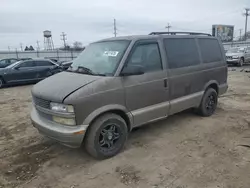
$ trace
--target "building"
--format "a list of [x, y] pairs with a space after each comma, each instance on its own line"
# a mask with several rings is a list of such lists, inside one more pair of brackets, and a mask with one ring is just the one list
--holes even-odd
[[221, 25], [212, 25], [212, 35], [221, 39], [222, 42], [229, 42], [233, 41], [234, 37], [234, 26], [230, 25], [225, 25], [219, 24]]

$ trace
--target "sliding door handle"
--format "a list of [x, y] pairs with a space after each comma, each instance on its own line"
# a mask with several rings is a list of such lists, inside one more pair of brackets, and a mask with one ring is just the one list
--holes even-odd
[[167, 79], [164, 79], [164, 87], [167, 88], [168, 87], [168, 83]]

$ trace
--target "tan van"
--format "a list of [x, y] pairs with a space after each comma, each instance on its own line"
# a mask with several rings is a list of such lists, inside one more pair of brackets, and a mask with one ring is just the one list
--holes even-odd
[[31, 118], [34, 125], [41, 133], [65, 145], [72, 147], [79, 147], [84, 145], [88, 153], [97, 158], [103, 159], [116, 155], [123, 147], [127, 139], [128, 134], [133, 128], [165, 118], [175, 113], [191, 108], [196, 108], [200, 115], [209, 116], [213, 114], [217, 105], [218, 96], [226, 92], [227, 88], [227, 65], [222, 44], [218, 39], [206, 34], [199, 33], [161, 32], [155, 32], [148, 35], [119, 37], [106, 39], [90, 44], [74, 61], [68, 70], [50, 77], [40, 82], [33, 87], [32, 91], [34, 108], [31, 113]]

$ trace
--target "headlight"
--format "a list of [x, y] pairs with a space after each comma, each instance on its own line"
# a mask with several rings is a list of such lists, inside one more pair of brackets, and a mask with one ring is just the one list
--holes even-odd
[[68, 105], [62, 104], [51, 102], [50, 105], [50, 109], [57, 112], [70, 113], [74, 113], [74, 107], [72, 105]]
[[52, 116], [53, 121], [58, 123], [60, 124], [69, 125], [73, 125], [71, 126], [76, 125], [75, 119], [71, 118], [65, 118], [56, 116]]
[[233, 59], [239, 59], [239, 56], [232, 56]]

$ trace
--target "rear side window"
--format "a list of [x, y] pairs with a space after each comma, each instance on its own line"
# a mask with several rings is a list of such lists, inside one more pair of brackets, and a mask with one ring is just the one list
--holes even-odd
[[171, 38], [173, 39], [164, 39], [164, 42], [167, 55], [168, 64], [170, 69], [173, 69], [178, 68], [191, 66], [199, 64], [200, 62], [198, 50], [195, 40], [195, 39], [184, 38], [182, 39], [175, 39]]
[[36, 61], [36, 65], [39, 66], [53, 66], [54, 64], [49, 61]]
[[30, 67], [34, 67], [35, 65], [36, 64], [32, 61], [27, 61], [22, 63], [21, 63], [19, 67], [23, 68]]
[[217, 40], [213, 39], [198, 39], [201, 52], [202, 58], [204, 63], [210, 63], [215, 62], [222, 61], [222, 57], [221, 50], [220, 46]]

